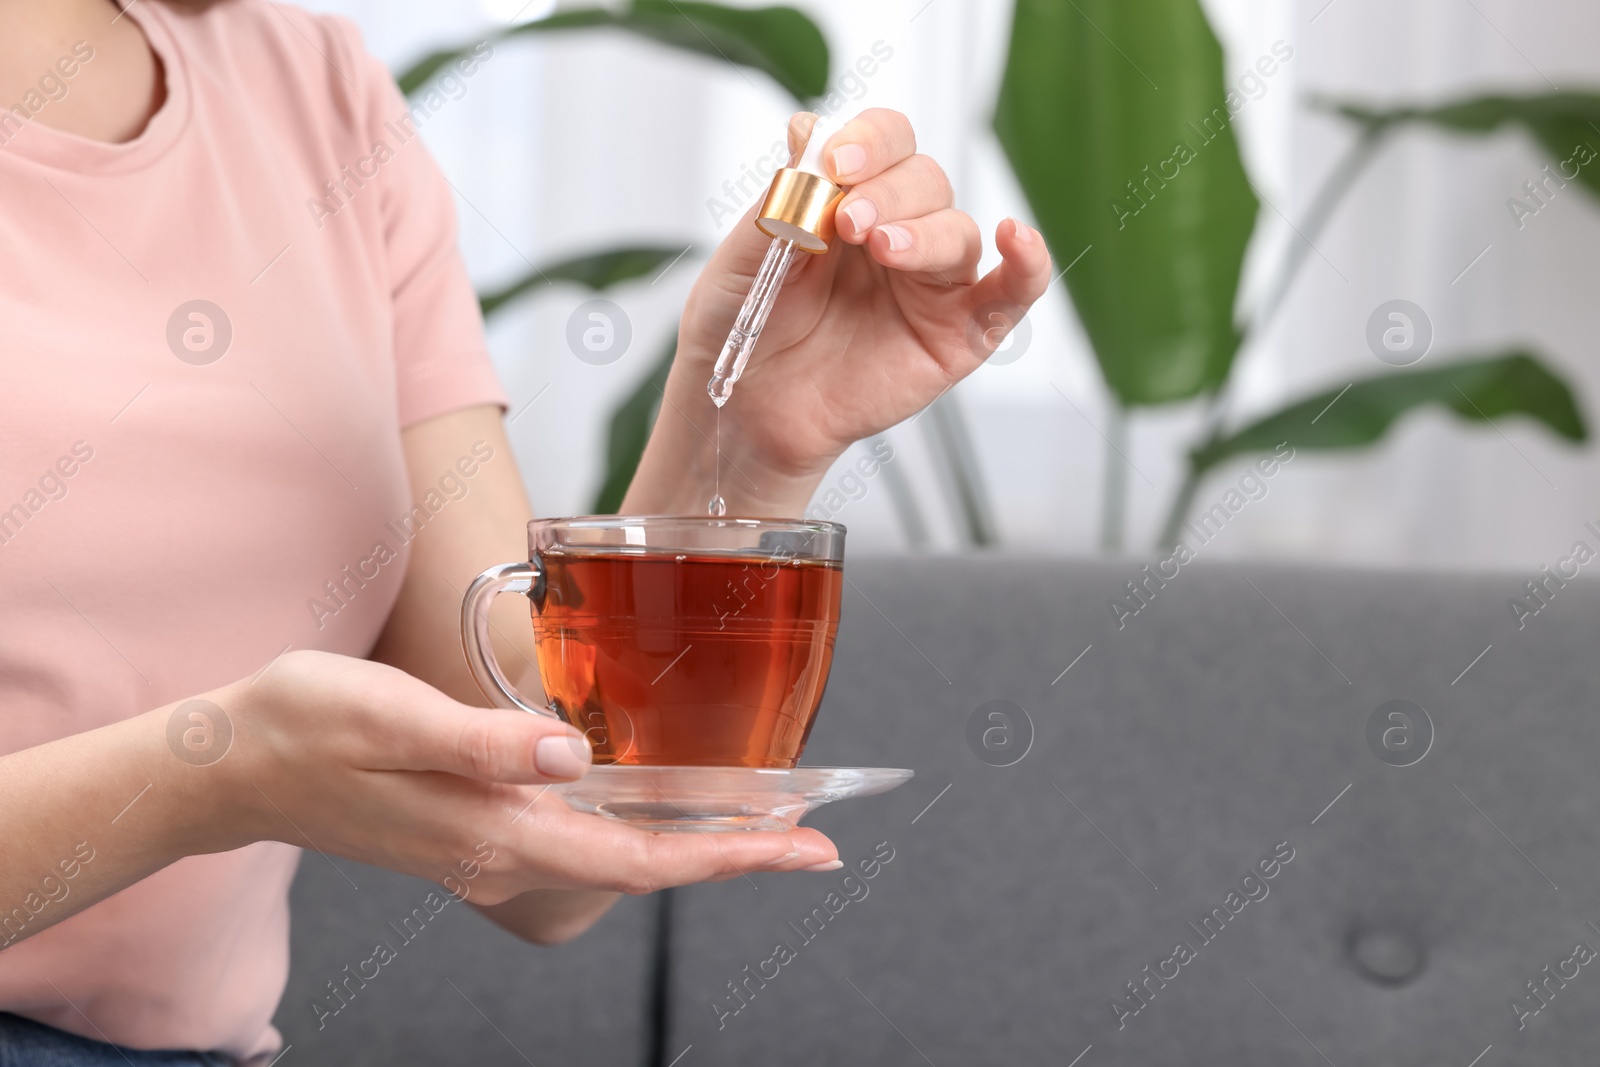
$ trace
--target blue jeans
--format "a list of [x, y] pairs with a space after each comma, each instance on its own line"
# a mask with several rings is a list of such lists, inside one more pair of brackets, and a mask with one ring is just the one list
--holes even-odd
[[218, 1054], [187, 1051], [142, 1051], [91, 1040], [12, 1014], [0, 1012], [0, 1067], [130, 1067], [215, 1067], [227, 1067], [230, 1061]]

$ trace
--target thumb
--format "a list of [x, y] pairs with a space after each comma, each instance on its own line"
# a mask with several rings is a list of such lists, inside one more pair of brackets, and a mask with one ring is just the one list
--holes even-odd
[[554, 717], [504, 709], [471, 707], [424, 685], [415, 702], [401, 712], [391, 737], [389, 769], [444, 772], [487, 782], [534, 784], [574, 780], [586, 774], [593, 759], [590, 744], [578, 730]]

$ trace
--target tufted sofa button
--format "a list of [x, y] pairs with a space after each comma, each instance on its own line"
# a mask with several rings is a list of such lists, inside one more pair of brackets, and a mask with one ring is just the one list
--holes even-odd
[[1425, 960], [1425, 952], [1415, 938], [1392, 929], [1370, 928], [1355, 931], [1350, 938], [1349, 949], [1355, 968], [1367, 978], [1380, 984], [1396, 986], [1406, 983], [1422, 970]]

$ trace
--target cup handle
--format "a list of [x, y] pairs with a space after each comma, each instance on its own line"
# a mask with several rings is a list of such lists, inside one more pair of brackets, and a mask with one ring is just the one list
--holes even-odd
[[494, 706], [559, 718], [554, 712], [524, 700], [504, 673], [494, 656], [490, 631], [489, 609], [494, 597], [502, 593], [516, 593], [531, 595], [544, 580], [543, 572], [536, 563], [515, 562], [486, 569], [472, 582], [463, 599], [461, 617], [463, 647], [468, 664], [479, 687]]

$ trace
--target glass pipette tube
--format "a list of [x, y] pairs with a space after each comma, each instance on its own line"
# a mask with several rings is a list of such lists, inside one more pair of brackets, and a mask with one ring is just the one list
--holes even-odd
[[707, 392], [719, 410], [731, 396], [734, 384], [743, 373], [776, 300], [786, 274], [795, 254], [795, 243], [789, 240], [773, 239], [715, 365], [713, 374], [707, 385]]

